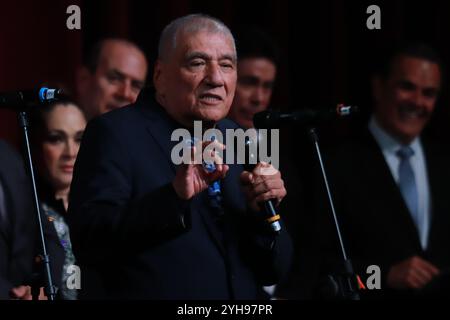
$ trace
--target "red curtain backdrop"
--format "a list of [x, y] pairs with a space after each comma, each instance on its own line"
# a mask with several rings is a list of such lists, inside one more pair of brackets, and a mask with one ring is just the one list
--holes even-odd
[[[97, 1], [79, 0], [16, 0], [2, 2], [0, 10], [0, 92], [34, 87], [45, 82], [63, 83], [72, 88], [76, 68], [79, 66], [84, 49], [99, 38], [105, 36], [116, 36], [127, 37], [136, 42], [144, 49], [152, 64], [154, 60], [159, 33], [169, 21], [184, 14], [202, 12], [221, 18], [234, 32], [249, 24], [259, 25], [271, 34], [280, 45], [282, 58], [272, 105], [282, 109], [294, 109], [335, 104], [342, 101], [368, 106], [371, 102], [369, 69], [377, 58], [378, 50], [395, 42], [407, 39], [423, 40], [429, 42], [441, 51], [447, 66], [450, 54], [450, 44], [448, 40], [450, 31], [450, 2], [442, 0], [423, 3], [402, 0], [382, 1], [319, 0], [295, 3], [281, 0], [239, 1], [176, 0], [154, 1], [101, 0]], [[14, 112], [0, 109], [0, 139], [5, 139], [18, 146], [20, 135]], [[382, 30], [368, 30], [366, 26], [366, 8], [372, 4], [379, 4], [382, 15]], [[81, 9], [82, 30], [70, 30], [66, 29], [67, 7], [72, 4], [79, 5]], [[440, 103], [439, 129], [446, 128], [449, 117], [446, 109], [448, 103], [447, 84], [443, 89], [444, 96]], [[447, 134], [445, 129], [441, 133]]]
[[[54, 1], [48, 0], [32, 1], [19, 0], [15, 1], [6, 1], [2, 3], [0, 13], [0, 91], [5, 91], [31, 88], [47, 81], [56, 81], [66, 83], [70, 86], [72, 84], [75, 67], [80, 62], [82, 33], [76, 30], [68, 30], [66, 26], [66, 20], [69, 15], [65, 13], [68, 6], [74, 4], [80, 5], [81, 0], [64, 0]], [[0, 113], [0, 138], [8, 140], [13, 144], [18, 145], [20, 132], [17, 124], [15, 112], [2, 109]]]

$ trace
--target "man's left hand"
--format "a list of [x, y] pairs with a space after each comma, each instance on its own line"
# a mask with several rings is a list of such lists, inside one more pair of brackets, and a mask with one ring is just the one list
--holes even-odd
[[261, 162], [256, 166], [252, 172], [244, 171], [241, 175], [241, 183], [243, 186], [249, 207], [255, 212], [259, 212], [263, 210], [261, 204], [268, 200], [274, 200], [277, 206], [287, 194], [280, 172], [271, 165], [266, 163]]

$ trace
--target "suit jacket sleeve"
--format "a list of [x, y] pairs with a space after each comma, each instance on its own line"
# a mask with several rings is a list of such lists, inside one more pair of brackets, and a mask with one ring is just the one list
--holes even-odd
[[132, 254], [144, 250], [150, 246], [163, 242], [181, 233], [189, 228], [190, 220], [190, 202], [179, 199], [170, 183], [162, 186], [147, 194], [137, 196], [133, 195], [133, 168], [131, 158], [126, 147], [126, 133], [119, 133], [102, 117], [89, 123], [86, 129], [75, 166], [73, 182], [71, 188], [69, 212], [68, 218], [74, 250], [77, 257], [80, 261], [86, 259], [89, 263], [101, 261], [112, 255]]

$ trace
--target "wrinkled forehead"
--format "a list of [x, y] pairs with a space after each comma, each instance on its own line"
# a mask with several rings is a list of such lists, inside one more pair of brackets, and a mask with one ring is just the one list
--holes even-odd
[[104, 68], [124, 68], [147, 69], [147, 62], [144, 53], [142, 52], [136, 47], [127, 43], [119, 41], [107, 41], [102, 47], [100, 52], [98, 61], [98, 65]]
[[229, 33], [220, 31], [214, 31], [202, 30], [191, 32], [188, 30], [180, 30], [177, 34], [174, 51], [175, 52], [184, 56], [194, 52], [203, 52], [213, 54], [219, 56], [226, 56], [231, 58], [235, 63], [237, 59], [236, 49], [233, 36]]

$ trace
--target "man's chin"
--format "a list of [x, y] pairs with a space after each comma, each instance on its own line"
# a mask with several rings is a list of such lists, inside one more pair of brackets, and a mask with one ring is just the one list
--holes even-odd
[[408, 143], [412, 142], [415, 138], [419, 136], [423, 130], [423, 126], [402, 126], [401, 128], [397, 128], [396, 136], [404, 143]]
[[111, 111], [122, 107], [123, 106], [117, 105], [107, 105], [106, 108], [107, 111]]
[[198, 116], [199, 119], [203, 121], [210, 122], [217, 122], [223, 119], [227, 116], [227, 112], [223, 112], [223, 110], [219, 110], [215, 111], [201, 112]]

